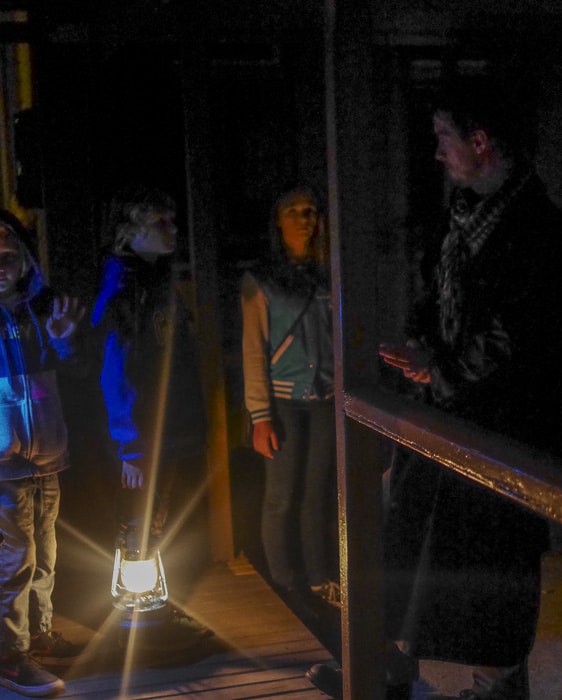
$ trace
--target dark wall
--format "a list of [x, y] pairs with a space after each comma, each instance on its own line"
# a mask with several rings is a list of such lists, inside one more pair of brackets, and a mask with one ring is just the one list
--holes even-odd
[[[185, 147], [183, 103], [177, 53], [173, 48], [160, 45], [133, 44], [116, 52], [96, 66], [93, 81], [94, 96], [92, 110], [94, 116], [92, 134], [94, 145], [92, 163], [97, 199], [106, 203], [118, 189], [131, 182], [160, 187], [169, 192], [180, 205], [185, 202], [186, 181], [185, 170]], [[177, 218], [185, 220], [185, 206]]]
[[[178, 43], [132, 41], [112, 50], [88, 42], [49, 42], [43, 47], [38, 67], [45, 174], [45, 192], [51, 280], [56, 287], [70, 288], [90, 304], [98, 285], [104, 211], [112, 191], [131, 180], [144, 181], [168, 189], [178, 202], [179, 256], [189, 258], [188, 229], [192, 220], [198, 241], [196, 247], [198, 284], [207, 290], [201, 313], [208, 319], [207, 304], [211, 303], [220, 325], [218, 336], [227, 375], [227, 400], [236, 417], [242, 405], [238, 287], [243, 262], [256, 257], [266, 246], [269, 213], [274, 199], [286, 188], [302, 182], [317, 189], [321, 202], [326, 202], [322, 56], [321, 42], [309, 40], [304, 48], [289, 42], [276, 44], [274, 60], [241, 62], [236, 58], [221, 56], [213, 42], [188, 47]], [[85, 337], [92, 370], [85, 379], [62, 384], [69, 427], [73, 469], [65, 476], [66, 490], [65, 514], [71, 521], [94, 520], [98, 503], [105, 530], [112, 530], [112, 490], [119, 467], [111, 457], [97, 373], [100, 351], [93, 336]], [[191, 183], [186, 179], [186, 148], [193, 165]], [[194, 211], [188, 209], [188, 192], [194, 193]], [[83, 503], [86, 492], [93, 496], [91, 509]], [[207, 252], [216, 246], [216, 258]], [[215, 343], [211, 354], [218, 355]]]
[[89, 49], [81, 45], [70, 44], [66, 45], [43, 45], [36, 55], [36, 67], [41, 150], [43, 170], [44, 204], [46, 214], [50, 281], [55, 286], [89, 298], [95, 285], [96, 264], [95, 207], [92, 177], [92, 151], [91, 116], [92, 90]]

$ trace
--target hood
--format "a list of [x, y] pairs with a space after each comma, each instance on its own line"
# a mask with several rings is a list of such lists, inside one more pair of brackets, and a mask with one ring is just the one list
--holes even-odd
[[9, 211], [0, 209], [0, 225], [10, 229], [14, 236], [20, 243], [24, 259], [24, 273], [18, 284], [18, 291], [24, 299], [29, 299], [35, 296], [44, 286], [44, 280], [38, 263], [34, 253], [35, 249], [35, 245], [31, 234], [15, 216]]

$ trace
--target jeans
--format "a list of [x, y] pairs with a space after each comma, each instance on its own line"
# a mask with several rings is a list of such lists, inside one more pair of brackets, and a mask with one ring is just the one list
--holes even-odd
[[[330, 578], [328, 550], [329, 543], [330, 485], [334, 476], [335, 458], [334, 401], [308, 401], [276, 400], [274, 407], [274, 424], [280, 445], [272, 460], [265, 459], [266, 479], [262, 518], [262, 540], [271, 577], [275, 583], [285, 588], [294, 588], [301, 582], [300, 559], [304, 568], [305, 583], [310, 586], [322, 584]], [[293, 545], [295, 540], [300, 543], [300, 552], [295, 553]]]
[[5, 539], [0, 549], [0, 657], [29, 649], [30, 635], [50, 630], [53, 609], [51, 597], [54, 585], [56, 550], [55, 523], [59, 511], [60, 493], [58, 474], [0, 482], [0, 530]]

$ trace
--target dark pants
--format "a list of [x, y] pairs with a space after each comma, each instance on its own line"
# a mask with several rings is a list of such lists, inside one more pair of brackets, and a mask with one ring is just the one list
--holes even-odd
[[158, 541], [167, 533], [168, 529], [178, 526], [176, 521], [169, 523], [170, 517], [185, 519], [192, 516], [201, 505], [205, 507], [207, 491], [206, 486], [207, 472], [206, 455], [203, 451], [187, 453], [182, 458], [165, 456], [161, 461], [152, 492], [150, 488], [151, 483], [149, 474], [145, 474], [145, 484], [143, 489], [118, 489], [117, 517], [120, 523], [134, 521], [139, 522], [150, 518], [150, 535]]
[[[272, 460], [266, 459], [266, 479], [262, 521], [262, 539], [271, 577], [279, 585], [287, 588], [296, 587], [304, 577], [306, 585], [318, 585], [330, 579], [330, 571], [328, 550], [330, 541], [329, 530], [331, 507], [331, 487], [333, 483], [335, 462], [334, 401], [306, 401], [276, 400], [275, 405], [275, 428], [281, 447]], [[295, 552], [294, 542], [300, 543], [300, 552]], [[301, 559], [304, 572], [299, 572]]]

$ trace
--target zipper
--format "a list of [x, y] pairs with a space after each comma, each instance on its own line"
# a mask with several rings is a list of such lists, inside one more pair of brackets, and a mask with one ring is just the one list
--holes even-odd
[[28, 431], [27, 459], [31, 460], [33, 440], [33, 432], [32, 409], [30, 385], [28, 374], [26, 370], [22, 348], [22, 340], [19, 332], [19, 328], [12, 315], [9, 311], [7, 312], [12, 331], [17, 342], [17, 349], [19, 365], [21, 369], [21, 375], [24, 388], [24, 402], [26, 414], [26, 423]]

